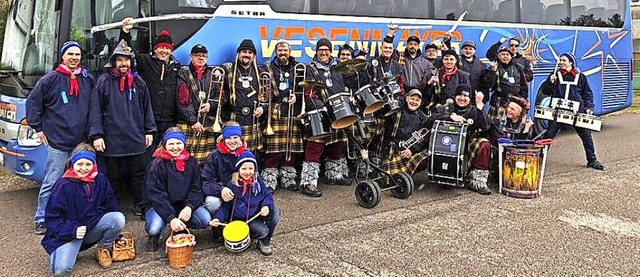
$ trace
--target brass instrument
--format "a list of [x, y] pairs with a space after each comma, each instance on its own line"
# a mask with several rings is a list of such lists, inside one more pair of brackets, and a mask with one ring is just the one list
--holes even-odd
[[[304, 96], [304, 88], [299, 85], [299, 83], [305, 81], [306, 77], [306, 65], [302, 63], [295, 64], [294, 70], [293, 85], [293, 89], [292, 93], [301, 99], [302, 103], [301, 104], [301, 112], [296, 117], [300, 119], [305, 112], [306, 114], [306, 108]], [[291, 110], [292, 105], [290, 103], [289, 109]]]
[[413, 132], [412, 131], [411, 138], [399, 142], [398, 145], [401, 149], [408, 149], [414, 145], [424, 140], [424, 138], [429, 134], [430, 130], [426, 128], [422, 128], [418, 130]]
[[[268, 101], [267, 116], [267, 125], [264, 131], [264, 135], [273, 135], [275, 134], [271, 125], [272, 111], [273, 88], [272, 87], [271, 74], [267, 72], [262, 72], [259, 76], [261, 87], [261, 91], [258, 98], [260, 99], [262, 94], [262, 98], [266, 97]], [[257, 108], [254, 108], [254, 112], [255, 110]]]
[[217, 100], [218, 104], [216, 111], [216, 115], [215, 116], [213, 125], [212, 130], [215, 133], [222, 133], [221, 122], [221, 118], [222, 96], [224, 93], [223, 89], [224, 83], [224, 79], [225, 73], [222, 67], [214, 67], [212, 70], [211, 82], [218, 85], [218, 91], [219, 95]]
[[[254, 149], [250, 149], [248, 150], [254, 151], [258, 150], [258, 146], [260, 141], [261, 141], [261, 132], [259, 128], [259, 122], [257, 117], [256, 116], [252, 116], [252, 130], [254, 143], [253, 144]], [[253, 101], [254, 105], [253, 108], [254, 114], [258, 106], [258, 101]]]

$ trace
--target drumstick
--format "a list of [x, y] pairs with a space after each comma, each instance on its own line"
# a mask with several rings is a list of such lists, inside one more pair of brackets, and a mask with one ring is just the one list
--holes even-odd
[[246, 222], [248, 224], [249, 223], [255, 219], [259, 216], [260, 216], [260, 212], [258, 213], [251, 218]]

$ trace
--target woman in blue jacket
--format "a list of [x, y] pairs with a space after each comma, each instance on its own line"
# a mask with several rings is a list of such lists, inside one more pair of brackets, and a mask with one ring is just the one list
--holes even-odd
[[41, 243], [50, 256], [50, 270], [56, 276], [70, 274], [74, 266], [79, 251], [85, 250], [97, 244], [96, 258], [101, 267], [106, 268], [112, 265], [112, 246], [125, 226], [125, 217], [120, 211], [119, 204], [105, 175], [98, 173], [95, 161], [95, 153], [89, 145], [82, 143], [73, 150], [68, 168], [60, 179], [55, 183], [45, 211], [45, 222], [47, 229], [46, 233]]
[[272, 250], [270, 244], [274, 231], [280, 219], [280, 211], [275, 205], [272, 193], [267, 188], [263, 179], [257, 175], [258, 170], [256, 158], [249, 150], [239, 155], [236, 165], [236, 170], [233, 174], [230, 181], [225, 184], [225, 187], [231, 189], [233, 196], [233, 200], [229, 202], [224, 202], [217, 212], [215, 217], [209, 224], [214, 227], [219, 226], [220, 222], [229, 222], [235, 220], [247, 221], [255, 215], [260, 214], [258, 218], [248, 223], [251, 237], [258, 240], [257, 247], [260, 252], [264, 255], [272, 255]]
[[208, 223], [211, 219], [210, 213], [202, 206], [204, 196], [201, 189], [201, 181], [199, 167], [195, 158], [190, 156], [185, 149], [186, 136], [177, 128], [173, 127], [167, 130], [158, 148], [153, 154], [154, 158], [147, 169], [146, 180], [145, 197], [143, 206], [148, 209], [145, 212], [145, 230], [148, 236], [145, 247], [146, 251], [157, 251], [159, 238], [167, 223], [170, 224], [172, 231], [177, 232], [182, 231], [186, 228], [203, 229], [208, 227]]

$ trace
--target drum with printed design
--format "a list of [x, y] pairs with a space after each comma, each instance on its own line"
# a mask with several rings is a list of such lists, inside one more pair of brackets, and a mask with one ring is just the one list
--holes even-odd
[[510, 197], [523, 198], [535, 198], [539, 196], [541, 191], [541, 181], [544, 171], [543, 147], [535, 146], [503, 146], [501, 175], [502, 181], [501, 189], [502, 193]]

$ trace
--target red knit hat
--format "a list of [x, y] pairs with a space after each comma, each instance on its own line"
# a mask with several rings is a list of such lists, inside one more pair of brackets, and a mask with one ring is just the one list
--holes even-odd
[[156, 41], [153, 48], [154, 50], [158, 48], [163, 46], [173, 50], [172, 39], [170, 36], [169, 31], [165, 29], [164, 28], [156, 38]]

